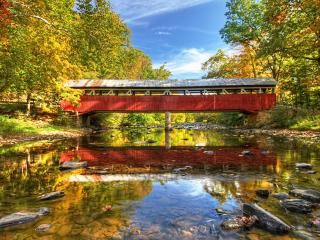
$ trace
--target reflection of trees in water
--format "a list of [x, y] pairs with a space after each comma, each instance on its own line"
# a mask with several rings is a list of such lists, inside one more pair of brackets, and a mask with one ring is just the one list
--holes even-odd
[[[132, 215], [136, 206], [137, 202], [141, 200], [151, 192], [152, 188], [152, 182], [148, 181], [134, 181], [130, 182], [91, 183], [74, 184], [69, 186], [66, 195], [59, 205], [59, 210], [52, 217], [60, 227], [69, 226], [65, 229], [60, 234], [58, 230], [58, 235], [63, 236], [71, 236], [75, 234], [80, 238], [89, 239], [100, 239], [113, 237], [117, 235], [121, 227], [128, 226]], [[104, 207], [108, 205], [112, 205], [112, 211], [105, 211]]]
[[[27, 152], [25, 157], [16, 159], [11, 158], [10, 161], [0, 161], [0, 170], [1, 185], [0, 192], [0, 202], [11, 202], [10, 207], [0, 208], [4, 212], [14, 212], [24, 210], [31, 210], [40, 206], [47, 206], [52, 209], [52, 213], [38, 223], [44, 222], [53, 224], [53, 231], [57, 237], [72, 236], [80, 236], [84, 239], [102, 239], [109, 238], [116, 235], [120, 228], [128, 225], [137, 203], [152, 191], [152, 181], [141, 181], [82, 184], [80, 183], [70, 183], [66, 180], [70, 175], [82, 173], [82, 170], [67, 172], [60, 172], [55, 161], [55, 151], [50, 151], [44, 154], [31, 155]], [[42, 202], [35, 201], [36, 197], [43, 193], [52, 192], [50, 191], [60, 190], [65, 191], [65, 197], [56, 201]], [[6, 231], [3, 236], [8, 239], [13, 239], [19, 230], [14, 232]], [[24, 234], [32, 236], [36, 234], [31, 226], [25, 230], [21, 230]], [[106, 205], [112, 205], [113, 208], [111, 212], [105, 210]]]
[[223, 181], [213, 180], [209, 182], [204, 185], [204, 190], [218, 200], [220, 204], [224, 204], [228, 198], [228, 197], [239, 198], [241, 197], [241, 200], [247, 201], [251, 201], [255, 196], [255, 190], [260, 188], [269, 189], [273, 186], [268, 180], [260, 179], [256, 179], [252, 178], [251, 180], [243, 180]]
[[[170, 131], [171, 142], [173, 146], [193, 146], [197, 144], [202, 143], [209, 146], [235, 146], [243, 144], [243, 140], [236, 138], [230, 138], [230, 135], [220, 132], [213, 130], [189, 130], [182, 129], [178, 130]], [[151, 139], [156, 141], [155, 145], [164, 145], [166, 136], [165, 130], [159, 129], [150, 129], [142, 128], [140, 129], [112, 130], [106, 132], [93, 140], [95, 144], [98, 143], [109, 146], [123, 146], [145, 141]]]

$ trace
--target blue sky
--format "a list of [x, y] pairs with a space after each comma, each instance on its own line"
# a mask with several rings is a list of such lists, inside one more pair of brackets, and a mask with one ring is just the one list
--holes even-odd
[[132, 31], [132, 40], [133, 46], [142, 50], [152, 58], [155, 68], [164, 63], [172, 73], [171, 79], [182, 78], [201, 78], [204, 74], [201, 70], [201, 64], [209, 58], [217, 49], [222, 48], [227, 49], [219, 34], [219, 30], [223, 27], [225, 20], [224, 14], [226, 10], [225, 5], [225, 0], [111, 0], [112, 7], [123, 19], [128, 25]]

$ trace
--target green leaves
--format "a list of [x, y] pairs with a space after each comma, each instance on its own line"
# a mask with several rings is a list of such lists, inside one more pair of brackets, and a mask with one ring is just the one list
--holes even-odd
[[[245, 48], [248, 47], [252, 50], [251, 55], [251, 63], [254, 63], [253, 68], [257, 70], [255, 75], [257, 76], [271, 73], [273, 78], [278, 81], [279, 96], [287, 102], [297, 105], [316, 106], [316, 98], [318, 93], [313, 90], [315, 86], [320, 86], [320, 16], [320, 4], [318, 0], [263, 0], [259, 1], [253, 0], [229, 0], [227, 3], [227, 20], [224, 27], [220, 32], [222, 37], [226, 43], [234, 45], [239, 45]], [[217, 75], [234, 75], [234, 71], [235, 66], [230, 69], [224, 67], [232, 63], [231, 58], [221, 59], [215, 59], [211, 58], [204, 66], [209, 66], [209, 74]], [[220, 63], [219, 68], [211, 61]], [[259, 69], [259, 64], [263, 68]]]
[[131, 47], [130, 38], [130, 30], [117, 14], [112, 11], [108, 2], [104, 0], [97, 0], [93, 5], [91, 0], [78, 0], [76, 6], [74, 0], [25, 0], [11, 1], [11, 5], [5, 0], [0, 0], [0, 89], [2, 94], [9, 93], [14, 98], [18, 98], [22, 100], [33, 99], [38, 103], [49, 105], [57, 105], [61, 99], [67, 99], [74, 103], [78, 100], [81, 93], [64, 88], [65, 82], [72, 79], [88, 78], [123, 79], [147, 79], [152, 78], [167, 79], [170, 74], [163, 66], [158, 69], [153, 69], [151, 59], [141, 51]]

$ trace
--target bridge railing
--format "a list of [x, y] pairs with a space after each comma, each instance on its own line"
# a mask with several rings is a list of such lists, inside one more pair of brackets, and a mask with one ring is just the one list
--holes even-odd
[[179, 89], [131, 89], [88, 89], [84, 91], [84, 95], [89, 96], [158, 96], [169, 95], [167, 96], [174, 95], [178, 96], [197, 95], [213, 95], [236, 94], [271, 94], [275, 92], [275, 87], [248, 87], [246, 88], [205, 88], [201, 89], [197, 88]]

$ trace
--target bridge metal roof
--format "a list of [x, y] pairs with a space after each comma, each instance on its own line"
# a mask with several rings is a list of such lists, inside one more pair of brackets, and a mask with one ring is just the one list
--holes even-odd
[[82, 89], [112, 88], [135, 89], [144, 89], [148, 88], [153, 89], [164, 88], [162, 89], [171, 88], [206, 88], [241, 87], [276, 87], [276, 81], [271, 78], [256, 78], [234, 79], [226, 79], [218, 78], [216, 79], [206, 79], [174, 80], [91, 80], [85, 79], [77, 81], [69, 81], [67, 84], [68, 87]]

